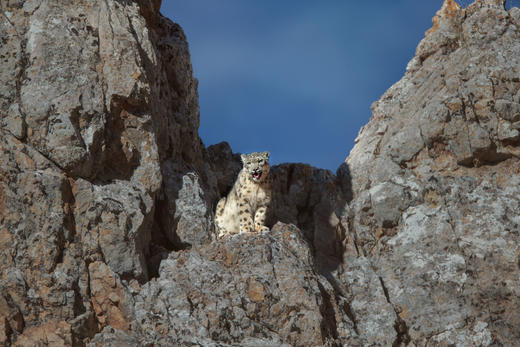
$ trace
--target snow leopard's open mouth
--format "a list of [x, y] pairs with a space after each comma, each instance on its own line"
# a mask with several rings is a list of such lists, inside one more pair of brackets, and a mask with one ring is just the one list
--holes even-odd
[[254, 180], [259, 180], [261, 178], [262, 174], [262, 172], [254, 172], [253, 171], [252, 176]]

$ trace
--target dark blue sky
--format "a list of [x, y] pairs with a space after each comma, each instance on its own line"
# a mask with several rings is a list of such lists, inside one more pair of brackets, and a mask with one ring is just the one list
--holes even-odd
[[[321, 1], [311, 0], [163, 0], [162, 13], [182, 26], [188, 38], [195, 77], [199, 79], [200, 126], [199, 133], [206, 146], [226, 140], [235, 152], [271, 151], [271, 162], [306, 162], [318, 167], [335, 170], [349, 154], [360, 127], [367, 123], [371, 114], [370, 105], [403, 76], [407, 63], [413, 56], [417, 45], [432, 24], [431, 19], [442, 4], [442, 0], [378, 0], [366, 1], [332, 0]], [[465, 6], [472, 1], [461, 1]]]

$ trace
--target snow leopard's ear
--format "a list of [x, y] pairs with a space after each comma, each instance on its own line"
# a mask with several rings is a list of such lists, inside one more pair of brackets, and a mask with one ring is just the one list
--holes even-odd
[[245, 154], [241, 154], [241, 160], [243, 164], [245, 164], [247, 160], [247, 155]]
[[269, 159], [270, 153], [269, 151], [265, 151], [264, 153], [263, 151], [263, 155], [267, 161]]

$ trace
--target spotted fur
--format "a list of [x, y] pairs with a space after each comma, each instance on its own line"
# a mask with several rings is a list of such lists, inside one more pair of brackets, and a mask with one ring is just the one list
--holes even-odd
[[249, 154], [241, 155], [243, 166], [233, 187], [227, 196], [222, 198], [217, 205], [215, 217], [215, 224], [218, 237], [226, 235], [254, 231], [258, 232], [270, 230], [265, 225], [266, 218], [271, 199], [271, 178], [269, 174], [270, 167], [269, 162], [269, 152], [256, 152]]

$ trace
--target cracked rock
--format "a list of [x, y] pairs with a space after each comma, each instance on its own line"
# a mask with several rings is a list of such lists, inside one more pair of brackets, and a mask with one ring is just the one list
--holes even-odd
[[[518, 253], [519, 249], [518, 190], [519, 146], [516, 122], [520, 83], [518, 79], [520, 50], [516, 16], [518, 9], [505, 10], [503, 1], [476, 1], [463, 10], [454, 1], [446, 0], [434, 19], [434, 24], [419, 45], [416, 55], [403, 78], [388, 90], [374, 106], [372, 119], [362, 130], [347, 161], [351, 172], [353, 200], [349, 204], [349, 221], [359, 252], [366, 257], [371, 269], [378, 277], [396, 316], [392, 318], [397, 336], [393, 343], [404, 345], [514, 345], [520, 337], [515, 327], [520, 323], [519, 316], [511, 311], [520, 304]], [[336, 273], [341, 283], [347, 283], [346, 288], [355, 293], [365, 287], [365, 282], [353, 282], [348, 268], [358, 260], [347, 260]], [[374, 308], [363, 315], [373, 326], [382, 327]], [[380, 295], [374, 292], [367, 292], [365, 301], [376, 303]], [[399, 170], [390, 168], [395, 157], [401, 160]], [[397, 182], [411, 187], [403, 190], [393, 184]], [[417, 117], [422, 138], [418, 140]], [[378, 131], [384, 121], [385, 133]], [[400, 156], [401, 152], [416, 154]], [[370, 194], [367, 199], [367, 182]]]

